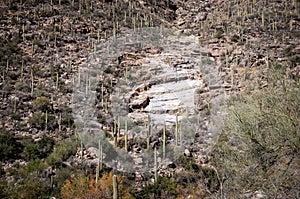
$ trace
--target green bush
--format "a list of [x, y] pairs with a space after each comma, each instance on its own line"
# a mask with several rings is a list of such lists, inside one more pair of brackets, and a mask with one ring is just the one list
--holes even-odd
[[52, 130], [54, 130], [57, 126], [57, 124], [54, 115], [49, 113], [44, 113], [40, 111], [37, 111], [32, 114], [31, 118], [29, 118], [29, 124], [31, 124], [33, 128], [34, 127], [38, 129], [42, 129], [42, 130], [46, 128], [46, 114], [47, 116], [47, 129]]
[[45, 118], [45, 114], [43, 112], [39, 111], [38, 111], [34, 113], [33, 113], [31, 118], [29, 118], [29, 122], [32, 126], [37, 128], [40, 129], [44, 129], [45, 127], [46, 122]]
[[23, 152], [24, 157], [29, 160], [32, 160], [46, 158], [53, 150], [53, 146], [54, 148], [55, 141], [53, 138], [45, 136], [44, 136], [38, 141], [33, 143], [31, 139], [29, 140], [23, 139], [23, 145], [25, 146]]
[[47, 187], [41, 180], [39, 176], [35, 174], [29, 174], [26, 178], [21, 178], [18, 182], [13, 184], [9, 183], [6, 188], [6, 189], [8, 196], [5, 197], [8, 198], [15, 198], [30, 199], [37, 198], [41, 199], [45, 198], [49, 198], [48, 193], [49, 191]]
[[60, 195], [60, 193], [61, 188], [64, 184], [66, 179], [69, 179], [71, 175], [74, 175], [78, 172], [73, 170], [69, 168], [60, 168], [56, 170], [56, 175], [54, 177], [53, 181], [54, 185], [52, 190], [51, 193], [52, 196], [56, 196], [58, 199]]
[[66, 160], [73, 154], [75, 154], [77, 147], [78, 145], [79, 147], [78, 141], [73, 138], [68, 138], [70, 139], [67, 139], [62, 142], [55, 145], [54, 148], [53, 152], [46, 158], [46, 163], [51, 166], [59, 166], [62, 162]]
[[40, 152], [40, 158], [46, 158], [53, 150], [53, 148], [55, 144], [55, 140], [51, 137], [44, 136], [41, 140], [37, 142], [37, 147]]
[[24, 169], [23, 173], [26, 175], [27, 175], [34, 172], [36, 173], [40, 173], [41, 175], [42, 171], [46, 168], [46, 166], [43, 161], [44, 160], [36, 159], [34, 160], [29, 162], [23, 169]]
[[13, 136], [6, 132], [0, 132], [0, 160], [4, 161], [18, 158], [23, 149], [23, 148], [22, 144], [18, 142], [16, 138], [13, 137]]
[[38, 97], [34, 100], [33, 100], [32, 104], [33, 102], [33, 106], [34, 110], [39, 111], [45, 112], [48, 111], [48, 112], [50, 111], [52, 107], [50, 99], [47, 98], [42, 96], [43, 97]]
[[214, 37], [218, 39], [222, 38], [224, 31], [221, 29], [217, 29], [214, 35]]
[[30, 160], [34, 160], [39, 158], [40, 157], [40, 153], [37, 146], [33, 144], [32, 144], [30, 145], [29, 145], [24, 148], [24, 152], [23, 152], [26, 158]]
[[213, 160], [225, 180], [223, 188], [223, 192], [230, 198], [245, 197], [245, 191], [249, 191], [253, 193], [256, 191], [262, 191], [266, 194], [268, 198], [296, 198], [297, 191], [295, 187], [300, 183], [298, 175], [300, 171], [299, 169], [300, 145], [300, 127], [299, 123], [300, 109], [300, 101], [299, 82], [295, 82], [278, 72], [272, 70], [269, 75], [269, 87], [261, 90], [239, 96], [231, 100], [228, 104], [228, 114], [225, 120], [225, 126], [222, 134], [215, 148]]
[[142, 198], [146, 199], [151, 198], [176, 198], [179, 194], [177, 191], [177, 187], [176, 182], [172, 179], [165, 177], [161, 177], [163, 178], [159, 178], [158, 182], [152, 185], [150, 185], [146, 187], [141, 191], [134, 196], [137, 198]]

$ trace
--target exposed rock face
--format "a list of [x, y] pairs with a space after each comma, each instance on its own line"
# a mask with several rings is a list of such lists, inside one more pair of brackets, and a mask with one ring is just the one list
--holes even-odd
[[134, 97], [136, 98], [130, 99], [129, 108], [129, 112], [133, 112], [133, 111], [138, 109], [142, 109], [146, 108], [149, 104], [150, 100], [150, 97], [148, 96], [141, 96], [137, 95], [139, 96]]
[[[93, 103], [95, 99], [94, 88], [98, 97], [107, 95], [110, 101], [102, 102], [105, 100], [98, 99], [100, 106], [105, 108], [112, 113], [106, 115], [106, 121], [110, 121], [110, 127], [102, 126], [112, 138], [105, 138], [105, 145], [109, 145], [104, 153], [106, 164], [119, 170], [131, 169], [144, 172], [148, 168], [153, 169], [153, 153], [151, 149], [158, 148], [158, 159], [162, 165], [163, 154], [162, 149], [164, 142], [166, 146], [166, 160], [171, 161], [184, 154], [185, 150], [191, 153], [207, 154], [220, 132], [211, 127], [214, 118], [219, 113], [214, 109], [218, 106], [219, 100], [212, 101], [217, 97], [222, 95], [222, 86], [219, 79], [218, 66], [215, 62], [213, 57], [209, 56], [206, 49], [201, 47], [194, 36], [186, 36], [172, 30], [166, 29], [149, 28], [136, 33], [126, 32], [124, 37], [113, 39], [105, 43], [89, 59], [88, 64], [82, 66], [79, 80], [75, 80], [78, 84], [74, 99], [75, 103], [73, 108], [76, 118], [83, 119], [81, 124], [88, 125], [82, 129], [87, 136], [99, 133], [93, 129], [94, 125], [84, 122], [87, 118], [94, 122], [94, 110]], [[103, 76], [100, 79], [102, 85], [109, 82], [111, 89], [95, 88], [95, 84], [99, 85], [99, 74], [106, 74], [109, 72], [115, 75], [108, 78]], [[140, 47], [140, 40], [136, 41], [131, 38], [141, 38], [146, 45], [144, 49]], [[161, 47], [146, 46], [153, 41], [157, 42]], [[163, 141], [162, 130], [166, 124], [166, 139]], [[107, 63], [103, 70], [99, 65], [104, 59]], [[109, 53], [107, 52], [105, 44], [110, 45]], [[128, 151], [123, 151], [126, 141]], [[110, 71], [109, 67], [115, 67], [116, 71]], [[211, 116], [207, 113], [215, 111]], [[210, 107], [210, 103], [215, 105]]]
[[[150, 115], [153, 122], [162, 124], [165, 121], [174, 123], [176, 114], [180, 116], [184, 115], [187, 110], [193, 110], [195, 103], [195, 97], [197, 94], [196, 89], [200, 89], [205, 90], [206, 85], [198, 68], [197, 63], [193, 63], [186, 58], [188, 60], [176, 60], [176, 62], [168, 62], [168, 60], [176, 59], [171, 55], [162, 53], [154, 56], [149, 56], [140, 60], [141, 66], [140, 73], [150, 74], [151, 77], [142, 81], [137, 77], [137, 86], [131, 91], [128, 97], [130, 113], [129, 116], [135, 121], [139, 121], [143, 118], [147, 118], [147, 115]], [[140, 85], [138, 82], [141, 81]]]

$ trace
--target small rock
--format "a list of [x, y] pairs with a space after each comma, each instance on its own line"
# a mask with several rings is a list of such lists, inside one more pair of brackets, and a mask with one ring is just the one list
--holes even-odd
[[207, 16], [207, 12], [202, 12], [198, 13], [198, 15], [196, 17], [195, 22], [199, 22], [205, 20]]
[[172, 162], [171, 162], [167, 165], [168, 167], [169, 168], [175, 169], [176, 168], [176, 164]]
[[134, 145], [133, 148], [133, 152], [138, 153], [140, 153], [142, 149], [137, 145]]
[[160, 142], [159, 141], [155, 141], [151, 143], [152, 150], [153, 149], [158, 147]]
[[191, 152], [187, 149], [185, 149], [184, 154], [184, 155], [188, 157], [192, 157], [192, 156]]
[[259, 190], [257, 191], [255, 191], [254, 194], [251, 199], [259, 199], [266, 198], [267, 197], [265, 193], [263, 191]]
[[215, 49], [211, 51], [212, 58], [213, 57], [219, 57], [225, 54], [224, 53], [223, 51], [218, 49]]
[[150, 100], [151, 99], [147, 96], [143, 96], [142, 98], [136, 99], [132, 101], [129, 105], [130, 109], [133, 111], [135, 109], [140, 109], [144, 108], [149, 104]]
[[179, 26], [183, 25], [185, 22], [186, 21], [180, 20], [182, 21], [178, 21], [177, 24]]
[[90, 159], [95, 159], [98, 155], [97, 156], [98, 152], [98, 149], [94, 147], [89, 147], [87, 150], [87, 158]]
[[67, 167], [71, 168], [72, 166], [70, 162], [64, 161], [66, 162], [63, 162], [61, 163]]

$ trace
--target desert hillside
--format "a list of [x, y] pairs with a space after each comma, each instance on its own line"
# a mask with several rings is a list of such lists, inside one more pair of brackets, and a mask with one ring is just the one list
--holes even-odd
[[8, 198], [150, 198], [299, 198], [300, 170], [300, 90], [300, 2], [296, 0], [198, 0], [46, 0], [9, 0], [0, 2], [0, 91], [0, 198]]

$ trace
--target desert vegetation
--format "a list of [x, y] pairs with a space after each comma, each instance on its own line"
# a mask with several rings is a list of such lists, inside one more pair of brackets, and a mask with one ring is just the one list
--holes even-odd
[[[0, 69], [0, 198], [102, 198], [150, 198], [299, 198], [300, 133], [299, 104], [300, 49], [299, 0], [244, 0], [223, 1], [139, 0], [9, 0], [0, 2]], [[119, 171], [105, 163], [107, 144], [101, 142], [101, 136], [85, 137], [77, 131], [75, 118], [72, 112], [72, 94], [74, 86], [80, 81], [81, 68], [90, 54], [98, 52], [100, 44], [129, 30], [137, 31], [147, 27], [168, 28], [179, 34], [195, 37], [203, 66], [209, 66], [193, 77], [204, 82], [203, 87], [197, 88], [199, 104], [197, 111], [199, 117], [192, 122], [199, 122], [199, 129], [182, 128], [180, 119], [186, 110], [176, 111], [174, 125], [155, 129], [149, 115], [141, 121], [124, 121], [114, 117], [112, 110], [112, 95], [120, 81], [129, 81], [133, 77], [130, 70], [134, 67], [138, 68], [145, 58], [161, 55], [164, 49], [141, 49], [137, 51], [125, 52], [105, 66], [99, 78], [96, 95], [97, 122], [112, 146], [133, 154], [148, 150], [154, 166], [145, 173]], [[218, 136], [208, 149], [203, 148], [214, 123], [209, 121], [213, 116], [216, 96], [222, 96], [224, 117], [216, 122], [224, 125], [215, 131]], [[159, 163], [167, 157], [166, 149], [172, 141], [186, 150], [164, 166]], [[189, 65], [189, 60], [174, 60], [167, 58], [163, 62], [175, 68], [176, 72]], [[191, 131], [193, 142], [185, 147], [180, 136], [184, 130]], [[144, 131], [134, 123], [144, 124], [146, 139], [132, 136], [132, 131], [137, 134]], [[151, 74], [154, 78], [155, 71], [142, 71], [137, 75], [141, 78]], [[218, 82], [210, 76], [213, 70], [218, 72]], [[146, 97], [142, 104], [142, 112], [151, 99]], [[141, 93], [152, 86], [147, 85], [136, 93]], [[133, 102], [130, 111], [137, 109]], [[90, 89], [86, 81], [86, 92]]]

